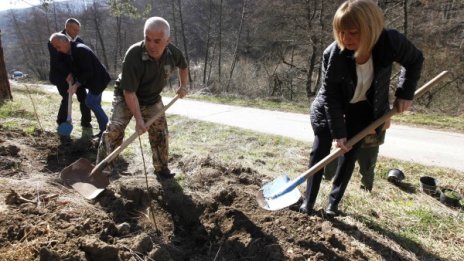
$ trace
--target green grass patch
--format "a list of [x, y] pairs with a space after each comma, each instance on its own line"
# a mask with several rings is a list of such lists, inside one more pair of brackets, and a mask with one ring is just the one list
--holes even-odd
[[441, 114], [433, 113], [426, 113], [409, 112], [393, 116], [393, 121], [411, 125], [423, 126], [452, 131], [464, 132], [464, 114], [459, 116], [449, 116]]
[[6, 101], [2, 103], [0, 103], [0, 118], [6, 119], [9, 118], [15, 118], [32, 119], [34, 118], [34, 114], [22, 108], [22, 107], [21, 103], [15, 100], [11, 101]]
[[299, 142], [295, 140], [273, 135], [262, 135], [254, 132], [241, 129], [204, 122], [197, 121], [182, 117], [173, 115], [168, 117], [168, 122], [170, 134], [170, 149], [173, 154], [186, 155], [212, 156], [224, 161], [238, 161], [246, 167], [250, 167], [261, 171], [270, 176], [276, 176], [286, 173], [295, 176], [305, 170], [309, 155], [309, 145]]

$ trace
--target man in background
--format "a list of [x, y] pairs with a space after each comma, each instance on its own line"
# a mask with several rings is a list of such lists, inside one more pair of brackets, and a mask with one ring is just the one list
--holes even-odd
[[71, 63], [66, 65], [70, 68], [72, 77], [66, 80], [69, 82], [68, 95], [71, 95], [81, 90], [88, 91], [85, 101], [86, 106], [93, 111], [97, 119], [100, 131], [96, 136], [100, 138], [108, 122], [108, 118], [101, 106], [101, 101], [102, 93], [110, 81], [110, 76], [106, 69], [101, 63], [96, 55], [86, 44], [70, 41], [69, 37], [61, 33], [55, 33], [51, 35], [50, 40], [51, 45], [60, 53], [66, 55], [70, 62]]
[[[70, 66], [71, 63], [70, 56], [58, 52], [52, 45], [50, 41], [48, 43], [48, 48], [50, 56], [50, 66], [49, 79], [52, 84], [56, 85], [59, 92], [62, 98], [59, 109], [56, 122], [57, 122], [58, 126], [62, 123], [67, 121], [68, 93], [68, 88], [73, 82], [73, 78]], [[83, 88], [78, 88], [76, 92], [77, 98], [80, 104], [81, 118], [81, 126], [85, 128], [91, 128], [91, 110], [84, 104], [87, 96], [86, 90]], [[67, 36], [72, 42], [83, 43], [82, 39], [78, 37], [80, 30], [80, 24], [78, 20], [74, 18], [68, 18], [65, 23], [65, 28], [61, 33]]]

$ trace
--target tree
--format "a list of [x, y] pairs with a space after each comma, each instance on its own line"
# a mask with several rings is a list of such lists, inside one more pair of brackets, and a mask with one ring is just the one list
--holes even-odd
[[226, 87], [226, 92], [230, 91], [229, 90], [230, 81], [231, 81], [237, 59], [238, 54], [238, 50], [241, 38], [241, 34], [245, 17], [246, 8], [247, 0], [243, 0], [242, 5], [242, 9], [240, 23], [235, 46], [234, 51], [232, 58], [232, 64], [230, 69], [229, 78]]
[[12, 96], [7, 73], [5, 64], [4, 59], [3, 49], [1, 39], [1, 29], [0, 31], [0, 102], [2, 102], [5, 100], [11, 100]]
[[220, 0], [219, 19], [219, 31], [218, 42], [219, 46], [218, 55], [218, 79], [220, 85], [221, 83], [221, 77], [222, 59], [222, 36], [223, 30], [222, 26], [223, 20], [223, 0]]
[[211, 41], [212, 18], [214, 16], [212, 15], [213, 9], [213, 1], [211, 0], [209, 0], [208, 25], [207, 27], [206, 40], [204, 64], [203, 79], [203, 84], [206, 85], [207, 83], [207, 70], [209, 62], [209, 52]]
[[[184, 24], [182, 8], [182, 1], [180, 0], [178, 0], [179, 10], [180, 24], [181, 28], [181, 32], [183, 43], [184, 49], [184, 53], [187, 63], [188, 66], [190, 63], [189, 55], [187, 47], [187, 40], [185, 34]], [[192, 85], [192, 81], [191, 72], [189, 69], [188, 73], [189, 79], [190, 84]]]
[[105, 41], [104, 40], [103, 31], [101, 27], [103, 23], [101, 18], [106, 16], [102, 13], [99, 13], [99, 8], [97, 5], [96, 1], [94, 0], [93, 5], [93, 10], [92, 10], [94, 15], [93, 18], [97, 37], [100, 43], [101, 49], [100, 55], [103, 57], [104, 64], [108, 69], [109, 67], [108, 58], [107, 58]]

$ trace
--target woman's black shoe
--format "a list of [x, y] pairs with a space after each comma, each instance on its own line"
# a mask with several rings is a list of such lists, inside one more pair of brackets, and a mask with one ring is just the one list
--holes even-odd
[[334, 217], [338, 215], [338, 206], [336, 204], [332, 204], [330, 202], [324, 211], [326, 216], [330, 217]]
[[313, 210], [314, 204], [314, 202], [307, 203], [309, 202], [307, 200], [303, 200], [303, 202], [300, 207], [299, 210], [302, 213], [311, 214]]

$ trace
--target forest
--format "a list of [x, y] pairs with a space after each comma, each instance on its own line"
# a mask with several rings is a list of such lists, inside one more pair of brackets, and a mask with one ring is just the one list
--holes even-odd
[[[343, 1], [305, 0], [278, 1], [274, 0], [243, 0], [235, 1], [213, 0], [82, 0], [64, 1], [42, 0], [40, 5], [25, 9], [14, 9], [1, 12], [0, 26], [7, 70], [22, 70], [35, 80], [48, 82], [49, 58], [46, 44], [51, 33], [63, 30], [65, 20], [70, 17], [76, 17], [82, 24], [80, 36], [96, 53], [115, 79], [120, 70], [125, 51], [132, 44], [143, 39], [143, 23], [146, 18], [152, 16], [162, 16], [171, 23], [171, 41], [186, 54], [190, 71], [191, 90], [199, 93], [229, 95], [252, 98], [268, 98], [299, 102], [311, 101], [319, 86], [320, 63], [322, 51], [333, 41], [331, 22], [336, 9]], [[384, 12], [387, 28], [394, 28], [405, 34], [424, 53], [425, 61], [420, 84], [425, 83], [444, 69], [452, 72], [447, 82], [421, 99], [419, 103], [424, 110], [456, 116], [464, 114], [464, 50], [464, 0], [379, 0], [378, 4]], [[396, 83], [397, 72], [393, 77], [391, 87], [393, 91]]]

